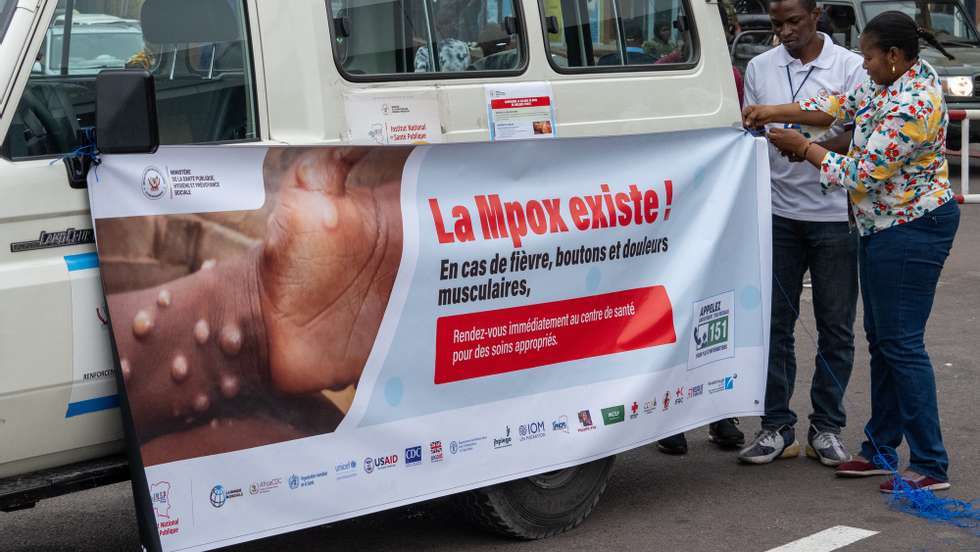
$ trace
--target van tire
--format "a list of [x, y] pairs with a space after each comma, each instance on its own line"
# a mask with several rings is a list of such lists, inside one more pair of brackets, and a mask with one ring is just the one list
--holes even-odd
[[469, 521], [484, 529], [516, 539], [531, 540], [550, 537], [572, 529], [581, 524], [592, 511], [605, 489], [615, 458], [611, 456], [585, 464], [463, 493], [457, 496], [457, 505]]

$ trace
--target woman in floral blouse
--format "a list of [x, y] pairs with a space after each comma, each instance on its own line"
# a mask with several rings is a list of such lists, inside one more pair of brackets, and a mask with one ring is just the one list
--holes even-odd
[[[865, 326], [871, 357], [871, 394], [872, 410], [860, 456], [838, 467], [837, 475], [852, 477], [889, 474], [886, 466], [897, 466], [897, 449], [904, 437], [910, 447], [910, 463], [902, 478], [914, 488], [933, 490], [949, 489], [948, 458], [941, 436], [934, 372], [924, 345], [924, 334], [942, 267], [953, 243], [959, 220], [959, 210], [949, 185], [947, 161], [943, 153], [948, 120], [940, 79], [930, 65], [918, 58], [920, 38], [949, 56], [934, 37], [901, 12], [885, 12], [868, 22], [859, 41], [870, 79], [846, 95], [813, 98], [794, 104], [747, 107], [742, 116], [748, 128], [776, 122], [825, 127], [836, 121], [855, 122], [854, 136], [847, 156], [831, 152], [794, 130], [772, 129], [767, 136], [784, 153], [795, 155], [820, 168], [821, 184], [827, 192], [842, 186], [849, 191], [851, 213], [861, 235], [860, 274]], [[879, 486], [882, 492], [894, 492], [896, 481], [889, 481]]]

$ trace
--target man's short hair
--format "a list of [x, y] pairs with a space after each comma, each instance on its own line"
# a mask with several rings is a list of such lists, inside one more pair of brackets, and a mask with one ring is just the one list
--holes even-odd
[[[817, 4], [816, 0], [795, 0], [799, 2], [800, 6], [809, 12], [817, 8]], [[770, 3], [781, 3], [785, 2], [794, 1], [794, 0], [770, 0]]]

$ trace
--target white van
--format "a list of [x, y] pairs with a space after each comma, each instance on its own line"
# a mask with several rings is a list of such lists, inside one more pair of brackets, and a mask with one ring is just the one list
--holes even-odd
[[[156, 275], [175, 276], [195, 270], [208, 258], [209, 248], [250, 238], [222, 227], [188, 223], [183, 240], [96, 259], [85, 184], [95, 111], [95, 77], [99, 66], [144, 68], [155, 77], [158, 124], [162, 144], [335, 144], [379, 137], [357, 115], [356, 105], [395, 105], [405, 98], [435, 106], [440, 125], [427, 136], [430, 141], [463, 142], [491, 141], [484, 85], [494, 83], [546, 83], [553, 93], [558, 138], [666, 132], [738, 125], [739, 107], [717, 4], [693, 0], [0, 0], [0, 313], [0, 511], [29, 507], [40, 498], [126, 478], [120, 416], [98, 266], [112, 264], [134, 287], [153, 286]], [[533, 539], [573, 527], [587, 515], [605, 486], [611, 459], [470, 493], [474, 513], [495, 529]], [[534, 495], [565, 497], [533, 504]], [[339, 392], [330, 398], [341, 405], [349, 398]]]

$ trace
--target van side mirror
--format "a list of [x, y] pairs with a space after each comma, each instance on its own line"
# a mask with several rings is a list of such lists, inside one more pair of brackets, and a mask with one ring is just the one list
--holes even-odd
[[150, 73], [141, 69], [121, 69], [119, 70], [105, 70], [99, 73], [96, 79], [96, 140], [99, 153], [107, 154], [155, 153], [159, 145], [159, 134], [156, 109], [155, 86], [154, 79]]

